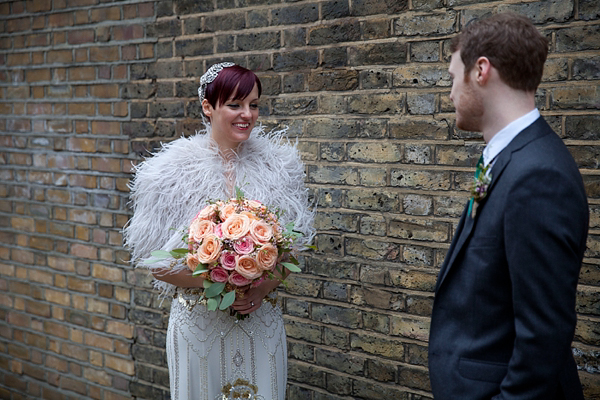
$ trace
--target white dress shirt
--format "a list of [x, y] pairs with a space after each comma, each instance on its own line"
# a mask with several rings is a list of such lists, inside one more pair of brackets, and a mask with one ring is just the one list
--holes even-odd
[[492, 167], [486, 172], [490, 172], [497, 156], [519, 133], [530, 125], [541, 116], [537, 108], [523, 116], [515, 120], [506, 126], [495, 135], [491, 139], [483, 151], [484, 167], [491, 163]]

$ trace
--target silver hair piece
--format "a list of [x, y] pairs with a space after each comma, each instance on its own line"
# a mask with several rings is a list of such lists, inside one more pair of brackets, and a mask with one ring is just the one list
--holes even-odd
[[205, 93], [207, 85], [215, 80], [220, 72], [225, 68], [230, 67], [236, 64], [232, 62], [225, 62], [212, 65], [207, 71], [200, 79], [200, 86], [198, 89], [198, 93], [201, 104], [205, 97]]

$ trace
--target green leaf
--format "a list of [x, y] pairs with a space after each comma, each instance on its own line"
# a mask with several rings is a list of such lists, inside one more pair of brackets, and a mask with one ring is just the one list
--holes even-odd
[[151, 264], [161, 261], [165, 260], [163, 259], [147, 259], [143, 261], [143, 264]]
[[205, 290], [205, 296], [208, 298], [212, 298], [218, 295], [223, 291], [225, 287], [225, 283], [213, 283], [209, 288]]
[[317, 251], [318, 249], [316, 245], [306, 245], [305, 247], [312, 250]]
[[177, 259], [181, 258], [185, 256], [186, 256], [189, 251], [187, 248], [178, 248], [170, 251], [171, 256], [172, 256]]
[[210, 311], [214, 311], [216, 310], [219, 303], [215, 298], [209, 298], [207, 301], [207, 309]]
[[299, 265], [299, 261], [291, 254], [289, 255], [291, 263], [293, 263], [295, 265]]
[[301, 272], [301, 269], [295, 265], [291, 263], [282, 263], [282, 265], [286, 267], [289, 271], [294, 272]]
[[171, 253], [167, 251], [162, 250], [158, 250], [151, 252], [151, 254], [154, 257], [162, 259], [168, 258], [172, 257]]
[[191, 275], [196, 276], [208, 271], [207, 265], [200, 263], [196, 268], [193, 273], [193, 274]]
[[204, 280], [203, 283], [203, 287], [205, 290], [208, 289], [211, 285], [212, 287], [213, 282], [212, 282], [208, 280]]
[[232, 291], [225, 294], [222, 299], [220, 306], [219, 305], [220, 310], [224, 310], [231, 306], [235, 300], [236, 295], [236, 291]]

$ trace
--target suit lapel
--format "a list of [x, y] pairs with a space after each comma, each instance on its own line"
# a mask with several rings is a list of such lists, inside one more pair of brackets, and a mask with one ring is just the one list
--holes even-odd
[[[492, 179], [488, 188], [488, 194], [492, 191], [512, 157], [512, 153], [549, 131], [552, 132], [550, 128], [541, 116], [528, 127], [518, 134], [498, 156], [491, 170]], [[487, 199], [487, 197], [480, 202], [477, 215], [473, 219], [468, 213], [468, 203], [464, 210], [458, 225], [453, 242], [447, 254], [446, 259], [441, 268], [435, 290], [438, 291], [453, 265], [456, 258], [462, 249], [470, 235], [477, 220], [477, 216], [481, 211]]]

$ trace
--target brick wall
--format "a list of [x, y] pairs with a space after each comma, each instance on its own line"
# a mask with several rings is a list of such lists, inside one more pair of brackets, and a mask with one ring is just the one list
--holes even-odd
[[288, 125], [293, 136], [298, 136], [306, 166], [308, 186], [319, 205], [317, 253], [305, 257], [304, 272], [295, 276], [283, 296], [289, 348], [289, 399], [430, 399], [426, 365], [429, 322], [435, 279], [467, 197], [468, 182], [483, 144], [478, 135], [456, 130], [450, 92], [448, 41], [469, 19], [508, 9], [528, 15], [551, 40], [551, 51], [537, 101], [542, 113], [566, 142], [582, 170], [590, 204], [590, 236], [581, 275], [577, 305], [579, 320], [573, 345], [587, 399], [600, 398], [600, 130], [600, 6], [596, 0], [496, 1], [458, 0], [168, 0], [164, 1], [37, 0], [0, 2], [0, 398], [105, 399], [168, 399], [168, 379], [164, 350], [168, 303], [159, 304], [146, 273], [129, 267], [119, 232], [128, 217], [127, 186], [131, 165], [161, 142], [192, 133], [200, 126], [197, 79], [213, 62], [231, 60], [257, 71], [263, 83], [262, 122], [269, 127]]

